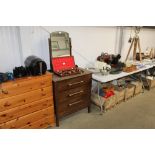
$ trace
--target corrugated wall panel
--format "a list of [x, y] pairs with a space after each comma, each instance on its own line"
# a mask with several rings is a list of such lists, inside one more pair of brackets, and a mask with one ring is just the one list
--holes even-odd
[[36, 26], [27, 27], [23, 26], [25, 27], [20, 27], [21, 40], [22, 46], [23, 56], [23, 60], [24, 60], [30, 55], [35, 55], [43, 59], [47, 64], [48, 68], [50, 68], [49, 57], [49, 49], [48, 42], [49, 34], [40, 27], [34, 27]]
[[17, 31], [17, 27], [6, 27], [2, 26], [4, 27], [0, 27], [0, 72], [3, 72], [12, 71], [12, 69], [16, 66], [17, 66], [21, 65], [20, 52], [22, 51], [19, 51], [19, 43]]

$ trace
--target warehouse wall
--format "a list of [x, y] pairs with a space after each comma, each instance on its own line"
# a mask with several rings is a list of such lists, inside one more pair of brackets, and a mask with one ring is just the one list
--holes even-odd
[[84, 67], [91, 64], [100, 53], [104, 51], [105, 52], [113, 53], [115, 50], [116, 34], [117, 30], [116, 27], [20, 27], [21, 33], [23, 54], [24, 58], [25, 59], [28, 55], [33, 54], [37, 55], [41, 57], [48, 63], [48, 68], [49, 66], [49, 56], [48, 43], [49, 33], [56, 31], [65, 31], [69, 33], [72, 41], [72, 50], [73, 54], [75, 57], [76, 64], [80, 65], [78, 66]]
[[[155, 29], [150, 29], [142, 28], [139, 34], [141, 47], [142, 51], [142, 52], [146, 52], [145, 51], [147, 47], [154, 48], [155, 48]], [[123, 35], [122, 52], [121, 50], [122, 56], [122, 60], [125, 60], [126, 56], [128, 52], [129, 46], [130, 48], [130, 43], [128, 43], [129, 37], [130, 37], [131, 29], [129, 28], [124, 28], [123, 31]], [[130, 55], [130, 57], [132, 57], [132, 55], [133, 47]], [[134, 36], [134, 33], [132, 33], [132, 36]]]
[[[119, 49], [119, 39], [120, 31], [119, 27], [87, 27], [89, 26], [81, 27], [54, 27], [50, 26], [42, 27], [31, 27], [33, 26], [23, 27], [0, 27], [0, 50], [1, 54], [0, 59], [0, 72], [10, 71], [16, 66], [23, 65], [24, 61], [28, 55], [36, 55], [44, 59], [48, 65], [49, 69], [49, 52], [48, 43], [49, 33], [55, 31], [65, 31], [69, 33], [72, 40], [72, 51], [75, 58], [76, 64], [82, 67], [90, 66], [101, 52], [116, 53], [120, 52]], [[144, 50], [149, 46], [154, 47], [155, 43], [155, 30], [143, 29], [140, 34], [141, 40], [142, 50]], [[130, 28], [125, 28], [123, 31], [122, 53], [122, 60], [124, 59], [127, 53], [129, 47], [128, 40], [130, 32]]]
[[0, 27], [0, 72], [2, 72], [11, 71], [14, 66], [17, 66], [21, 64], [21, 59], [19, 43], [18, 32], [17, 27]]

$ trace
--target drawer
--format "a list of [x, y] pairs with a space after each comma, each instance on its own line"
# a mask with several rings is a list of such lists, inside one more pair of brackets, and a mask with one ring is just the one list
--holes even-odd
[[10, 81], [5, 83], [2, 83], [0, 86], [0, 99], [3, 98], [4, 98], [17, 95], [23, 93], [27, 92], [41, 88], [42, 88], [46, 87], [51, 86], [52, 80], [52, 75], [50, 74], [48, 74], [46, 75], [34, 77], [31, 77], [18, 79], [14, 81]]
[[1, 112], [0, 113], [0, 123], [3, 123], [17, 118], [23, 116], [34, 112], [42, 109], [48, 108], [48, 107], [53, 105], [53, 98], [51, 97], [50, 97], [37, 101], [30, 103], [20, 106], [14, 108]]
[[47, 108], [33, 113], [26, 115], [22, 117], [20, 117], [16, 119], [9, 121], [5, 123], [0, 124], [0, 128], [3, 129], [18, 129], [25, 126], [29, 124], [31, 124], [35, 122], [45, 118], [48, 117], [52, 117], [54, 120], [54, 108], [55, 107], [51, 106]]
[[56, 95], [58, 96], [56, 97], [59, 104], [66, 102], [69, 102], [67, 101], [74, 99], [75, 97], [75, 99], [79, 97], [83, 97], [90, 96], [91, 90], [91, 86], [89, 85], [86, 85], [72, 89], [67, 90], [63, 92], [58, 92], [60, 93]]
[[81, 86], [89, 83], [89, 84], [91, 83], [91, 79], [92, 75], [90, 74], [86, 75], [84, 75], [79, 77], [73, 78], [67, 80], [57, 81], [59, 82], [55, 82], [54, 81], [55, 89], [57, 89], [57, 91], [63, 91], [74, 88], [79, 87]]
[[50, 86], [51, 87], [47, 87], [40, 89], [32, 91], [19, 95], [15, 96], [2, 99], [0, 99], [0, 112], [3, 111], [16, 107], [22, 105], [30, 103], [44, 98], [52, 96], [52, 87]]
[[90, 97], [88, 96], [84, 96], [86, 97], [83, 97], [79, 98], [81, 97], [74, 99], [73, 99], [65, 103], [60, 105], [59, 107], [58, 105], [58, 111], [59, 117], [62, 117], [75, 112], [82, 109], [86, 107], [88, 107], [88, 106], [90, 103]]
[[49, 127], [51, 127], [55, 126], [55, 118], [52, 116], [48, 116], [50, 117], [46, 117], [35, 122], [29, 124], [23, 127], [20, 128], [22, 129], [41, 129]]

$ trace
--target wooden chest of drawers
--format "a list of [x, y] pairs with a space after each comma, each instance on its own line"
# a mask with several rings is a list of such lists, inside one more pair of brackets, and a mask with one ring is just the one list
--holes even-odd
[[22, 128], [46, 128], [49, 126], [54, 126], [55, 122], [54, 109], [53, 99], [52, 84], [52, 74], [47, 72], [45, 75], [40, 76], [30, 77], [18, 79], [4, 83], [3, 82], [0, 86], [0, 128], [4, 129], [5, 128], [10, 129], [8, 128], [13, 128], [17, 129]]
[[64, 77], [58, 77], [57, 75], [53, 75], [53, 83], [54, 97], [56, 116], [56, 125], [59, 126], [59, 119], [62, 118], [62, 117], [73, 113], [84, 108], [88, 107], [88, 112], [90, 112], [90, 105], [91, 101], [90, 100], [91, 94], [91, 90], [92, 74], [86, 70], [83, 71], [85, 72], [81, 74]]

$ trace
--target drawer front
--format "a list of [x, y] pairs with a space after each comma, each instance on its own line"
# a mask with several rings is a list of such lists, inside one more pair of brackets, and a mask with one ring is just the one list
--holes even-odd
[[41, 88], [47, 87], [52, 85], [52, 78], [51, 74], [50, 76], [42, 75], [44, 76], [34, 77], [19, 79], [17, 79], [17, 80], [4, 83], [3, 82], [0, 86], [0, 99], [8, 97], [17, 95], [23, 93], [27, 92]]
[[90, 103], [90, 97], [88, 96], [84, 96], [86, 97], [81, 97], [74, 99], [73, 99], [69, 101], [64, 104], [58, 105], [58, 111], [59, 117], [62, 117], [70, 114], [82, 109], [86, 107], [88, 107], [88, 106]]
[[18, 129], [25, 126], [29, 124], [31, 124], [35, 122], [50, 116], [54, 118], [54, 108], [55, 107], [51, 106], [47, 108], [33, 113], [26, 115], [22, 117], [20, 117], [14, 120], [9, 121], [5, 123], [0, 124], [0, 128], [3, 129]]
[[88, 95], [89, 96], [90, 96], [91, 86], [92, 85], [83, 85], [85, 86], [78, 87], [73, 89], [67, 90], [63, 92], [58, 92], [57, 96], [57, 100], [59, 104], [66, 103], [70, 100], [75, 99], [80, 97], [84, 97]]
[[49, 117], [44, 118], [37, 121], [29, 124], [23, 127], [20, 128], [22, 129], [41, 129], [49, 127], [51, 127], [55, 126], [55, 118], [53, 116], [49, 116]]
[[50, 97], [37, 101], [30, 103], [20, 106], [14, 108], [1, 112], [0, 113], [0, 123], [3, 123], [17, 118], [23, 116], [34, 112], [42, 109], [48, 108], [49, 106], [53, 106], [53, 101], [52, 97]]
[[86, 75], [84, 75], [79, 77], [73, 78], [66, 80], [60, 81], [55, 83], [55, 86], [58, 91], [63, 91], [78, 87], [82, 86], [83, 85], [87, 84], [91, 82], [91, 79], [92, 75], [90, 74]]
[[50, 86], [51, 87], [47, 87], [40, 89], [32, 91], [19, 95], [11, 97], [5, 98], [0, 100], [0, 112], [3, 111], [16, 107], [22, 105], [30, 103], [44, 98], [52, 96], [52, 87]]

